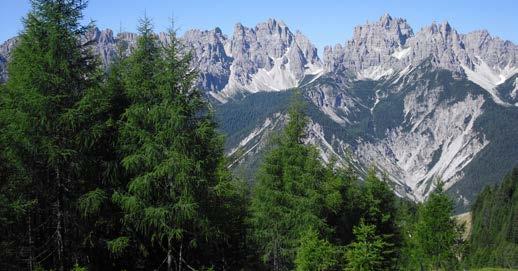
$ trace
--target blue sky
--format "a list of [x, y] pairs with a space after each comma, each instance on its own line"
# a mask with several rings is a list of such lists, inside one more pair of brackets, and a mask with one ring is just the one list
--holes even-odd
[[[414, 0], [365, 0], [347, 1], [329, 0], [293, 1], [271, 0], [249, 1], [201, 0], [89, 0], [89, 5], [85, 12], [85, 20], [93, 19], [100, 28], [112, 28], [116, 33], [121, 27], [125, 31], [135, 31], [138, 18], [146, 14], [153, 19], [157, 31], [165, 30], [170, 24], [170, 19], [173, 15], [180, 32], [193, 28], [210, 29], [219, 26], [227, 36], [232, 34], [235, 23], [240, 22], [246, 26], [252, 26], [269, 18], [281, 19], [293, 30], [299, 30], [311, 39], [320, 50], [325, 46], [344, 42], [351, 37], [354, 26], [370, 21], [376, 21], [384, 12], [396, 17], [406, 18], [415, 32], [434, 21], [438, 22], [449, 21], [452, 26], [462, 33], [484, 28], [494, 35], [518, 43], [518, 0], [488, 0], [484, 1], [436, 0], [420, 1]], [[22, 29], [21, 19], [30, 8], [29, 0], [0, 0], [2, 8], [0, 19], [0, 42], [13, 36]]]

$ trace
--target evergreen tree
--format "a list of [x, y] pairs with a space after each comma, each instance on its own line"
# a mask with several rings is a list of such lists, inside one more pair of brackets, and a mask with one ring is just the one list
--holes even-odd
[[[333, 171], [333, 178], [341, 183], [339, 191], [341, 195], [342, 201], [339, 207], [326, 214], [326, 222], [333, 230], [330, 237], [331, 243], [341, 246], [349, 245], [354, 239], [354, 235], [353, 230], [354, 226], [358, 225], [365, 214], [365, 200], [363, 188], [360, 183], [355, 173], [348, 167], [341, 167]], [[329, 166], [333, 165], [331, 162]]]
[[472, 267], [485, 267], [489, 266], [493, 267], [512, 268], [518, 267], [518, 168], [515, 168], [507, 175], [503, 179], [501, 183], [493, 187], [486, 187], [477, 197], [471, 209], [472, 221], [472, 228], [469, 240], [469, 246], [467, 258], [468, 264]]
[[373, 225], [376, 231], [376, 235], [380, 236], [385, 244], [383, 252], [383, 267], [389, 269], [395, 269], [396, 267], [399, 252], [398, 249], [401, 244], [400, 230], [397, 224], [397, 217], [396, 198], [395, 194], [388, 185], [387, 182], [377, 177], [374, 169], [370, 169], [366, 177], [362, 195], [364, 207], [364, 213], [363, 218], [366, 224]]
[[38, 264], [63, 270], [71, 265], [72, 261], [78, 257], [78, 245], [71, 237], [76, 234], [72, 225], [77, 223], [76, 208], [82, 181], [78, 168], [82, 158], [79, 152], [76, 137], [84, 127], [77, 126], [76, 108], [79, 102], [89, 90], [96, 87], [99, 80], [98, 64], [95, 59], [80, 41], [87, 28], [80, 25], [85, 2], [77, 0], [33, 0], [31, 10], [24, 20], [24, 28], [19, 37], [19, 42], [13, 51], [8, 68], [9, 77], [6, 94], [2, 96], [2, 108], [0, 114], [0, 121], [5, 127], [4, 139], [12, 143], [8, 146], [2, 144], [2, 153], [7, 156], [8, 165], [17, 169], [8, 179], [18, 179], [23, 176], [23, 184], [32, 187], [25, 191], [23, 198], [27, 202], [33, 203], [25, 212], [23, 227], [26, 233], [23, 239], [30, 240], [21, 256], [30, 268]]
[[295, 270], [300, 271], [318, 271], [335, 270], [339, 264], [338, 260], [340, 257], [340, 248], [335, 246], [328, 241], [320, 238], [318, 233], [312, 229], [308, 229], [301, 237], [300, 244], [297, 250], [295, 261], [296, 266]]
[[[171, 271], [174, 265], [180, 271], [183, 267], [196, 268], [204, 266], [195, 255], [188, 253], [195, 250], [198, 245], [210, 239], [220, 239], [222, 231], [214, 220], [215, 209], [224, 211], [219, 205], [224, 197], [233, 198], [225, 188], [231, 188], [227, 184], [232, 183], [224, 165], [222, 139], [215, 129], [215, 123], [199, 91], [193, 87], [198, 75], [190, 68], [191, 58], [190, 54], [185, 54], [173, 30], [168, 37], [167, 44], [159, 43], [153, 33], [150, 20], [144, 17], [139, 27], [140, 34], [136, 49], [128, 59], [124, 75], [124, 85], [130, 105], [123, 114], [119, 140], [122, 156], [122, 166], [130, 178], [126, 190], [113, 194], [113, 200], [123, 209], [127, 235], [114, 240], [111, 244], [111, 248], [120, 251], [127, 244], [137, 243], [144, 256], [148, 255], [152, 256], [152, 252], [164, 253], [167, 269]], [[150, 259], [150, 263], [159, 266], [162, 258]]]
[[397, 219], [399, 228], [401, 233], [400, 236], [401, 236], [400, 253], [398, 259], [398, 267], [403, 270], [412, 269], [416, 269], [420, 264], [421, 259], [419, 254], [417, 250], [418, 245], [415, 236], [415, 228], [417, 221], [417, 204], [407, 199], [400, 199], [397, 205], [398, 213], [398, 217]]
[[449, 270], [453, 270], [459, 268], [458, 263], [458, 246], [462, 236], [462, 232], [457, 225], [455, 219], [452, 217], [453, 213], [453, 202], [443, 190], [443, 184], [439, 183], [434, 191], [430, 194], [428, 198], [419, 208], [418, 215], [418, 220], [415, 229], [415, 242], [417, 245], [417, 251], [419, 254], [421, 267], [430, 268], [436, 270], [440, 269]]
[[[31, 268], [29, 260], [26, 265], [25, 260], [33, 257], [30, 248], [32, 243], [31, 222], [29, 212], [35, 203], [25, 192], [30, 190], [30, 180], [27, 175], [16, 154], [12, 152], [12, 142], [10, 139], [15, 135], [5, 132], [14, 132], [6, 127], [10, 124], [4, 123], [6, 115], [0, 118], [0, 127], [4, 127], [3, 131], [0, 135], [0, 147], [2, 151], [0, 154], [0, 233], [2, 237], [0, 241], [0, 270], [15, 270], [24, 267]], [[3, 91], [0, 95], [4, 95]], [[0, 98], [0, 101], [4, 100]]]
[[80, 168], [83, 179], [88, 180], [82, 185], [84, 192], [79, 198], [78, 207], [82, 222], [78, 227], [81, 231], [81, 236], [77, 236], [83, 246], [84, 254], [88, 256], [87, 262], [89, 270], [105, 270], [110, 267], [115, 270], [128, 269], [135, 265], [134, 257], [128, 257], [124, 259], [110, 256], [108, 249], [108, 241], [118, 236], [121, 229], [121, 220], [120, 209], [111, 200], [114, 191], [122, 189], [126, 183], [126, 178], [120, 166], [121, 160], [117, 145], [118, 131], [122, 114], [128, 106], [128, 99], [125, 94], [122, 78], [122, 74], [124, 58], [121, 47], [105, 75], [104, 81], [100, 87], [88, 92], [81, 101], [77, 110], [82, 117], [76, 125], [87, 127], [77, 138], [77, 143], [81, 146], [80, 151], [83, 158]]
[[266, 157], [259, 171], [252, 197], [250, 210], [251, 214], [250, 222], [252, 229], [252, 236], [258, 246], [263, 260], [274, 270], [284, 270], [292, 268], [301, 237], [308, 228], [312, 228], [327, 235], [331, 229], [326, 225], [325, 220], [326, 215], [339, 208], [343, 200], [341, 192], [343, 184], [342, 179], [336, 179], [330, 168], [324, 167], [315, 148], [311, 146], [304, 145], [303, 140], [305, 132], [306, 118], [302, 111], [300, 103], [293, 105], [289, 112], [289, 121], [284, 131], [278, 140], [277, 145]]
[[389, 270], [390, 266], [385, 266], [384, 262], [385, 258], [383, 254], [385, 249], [387, 249], [388, 245], [384, 240], [384, 238], [376, 233], [376, 226], [366, 224], [362, 221], [359, 225], [354, 228], [355, 241], [348, 246], [346, 253], [347, 264], [345, 270], [352, 271], [366, 271], [385, 270]]

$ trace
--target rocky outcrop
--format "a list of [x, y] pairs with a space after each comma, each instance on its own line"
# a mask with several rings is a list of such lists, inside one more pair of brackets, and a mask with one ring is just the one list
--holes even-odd
[[200, 73], [199, 83], [202, 89], [212, 92], [216, 92], [224, 88], [228, 83], [230, 75], [230, 68], [233, 59], [226, 53], [225, 48], [229, 43], [228, 39], [218, 27], [213, 30], [208, 31], [194, 30], [189, 30], [184, 34], [183, 39], [188, 48], [191, 48], [194, 58], [194, 66]]
[[[190, 51], [193, 57], [193, 67], [199, 71], [199, 87], [222, 102], [237, 96], [251, 92], [284, 90], [298, 86], [299, 82], [308, 74], [316, 74], [321, 72], [321, 63], [314, 45], [300, 32], [293, 33], [283, 22], [274, 19], [270, 19], [251, 28], [236, 24], [232, 38], [226, 37], [218, 27], [212, 30], [188, 30], [180, 39], [185, 45], [185, 52]], [[81, 42], [91, 47], [94, 53], [98, 56], [106, 69], [119, 52], [128, 56], [136, 45], [138, 36], [133, 33], [124, 32], [116, 35], [109, 29], [101, 30], [94, 28], [83, 37]], [[5, 66], [12, 43], [6, 42], [0, 49], [0, 80], [5, 80], [6, 74]], [[168, 43], [168, 34], [158, 32], [157, 37], [163, 43]]]
[[11, 51], [15, 46], [17, 42], [18, 38], [11, 38], [0, 45], [0, 83], [5, 82], [7, 79], [7, 63], [9, 59]]
[[477, 31], [466, 34], [460, 34], [447, 22], [426, 26], [414, 35], [412, 30], [405, 20], [391, 17], [387, 13], [376, 22], [356, 27], [352, 39], [343, 45], [337, 45], [333, 48], [325, 47], [323, 60], [327, 72], [336, 73], [348, 72], [356, 75], [357, 79], [379, 80], [384, 77], [391, 76], [411, 66], [417, 66], [425, 60], [430, 59], [434, 66], [455, 72], [459, 76], [465, 76], [488, 91], [497, 103], [510, 106], [510, 103], [498, 95], [496, 87], [518, 72], [518, 46], [509, 41], [504, 41], [497, 37], [493, 37], [486, 31]]
[[228, 83], [223, 89], [209, 92], [218, 100], [223, 101], [243, 92], [274, 91], [283, 90], [296, 87], [306, 74], [311, 74], [319, 72], [320, 64], [316, 49], [307, 38], [300, 33], [293, 34], [283, 22], [270, 18], [267, 22], [261, 23], [253, 28], [247, 28], [240, 24], [236, 24], [233, 35], [226, 48], [228, 55], [232, 57], [232, 61]]
[[[308, 39], [300, 33], [295, 34], [281, 21], [271, 19], [252, 28], [236, 24], [232, 38], [226, 37], [218, 27], [212, 30], [189, 30], [179, 39], [185, 44], [185, 51], [189, 50], [193, 57], [193, 65], [199, 72], [198, 86], [218, 100], [224, 102], [237, 95], [260, 91], [275, 91], [289, 89], [297, 86], [299, 81], [308, 73], [318, 73], [321, 65], [315, 48]], [[122, 33], [114, 37], [113, 32], [109, 29], [101, 31], [95, 28], [85, 39], [91, 43], [94, 51], [101, 59], [105, 66], [109, 65], [118, 50], [123, 50], [123, 54], [130, 54], [136, 43], [137, 35], [130, 33]], [[167, 43], [167, 35], [159, 32], [158, 37], [161, 42]]]
[[344, 45], [336, 45], [334, 48], [326, 47], [324, 53], [324, 63], [327, 71], [333, 71], [337, 69], [351, 70], [360, 73], [367, 69], [381, 65], [392, 68], [393, 54], [402, 49], [409, 38], [413, 37], [413, 30], [404, 19], [395, 19], [386, 13], [378, 22], [368, 23], [365, 25], [355, 27], [354, 31], [353, 38]]

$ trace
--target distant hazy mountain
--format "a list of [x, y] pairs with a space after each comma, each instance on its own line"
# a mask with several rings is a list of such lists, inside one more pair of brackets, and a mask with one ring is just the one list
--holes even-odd
[[[191, 50], [194, 56], [193, 66], [200, 71], [199, 85], [215, 105], [222, 129], [227, 135], [227, 148], [236, 172], [251, 176], [275, 132], [283, 126], [286, 120], [285, 112], [291, 92], [287, 90], [297, 87], [309, 103], [308, 111], [311, 118], [307, 141], [318, 146], [326, 162], [335, 156], [338, 161], [352, 161], [352, 165], [362, 173], [371, 165], [375, 165], [387, 174], [399, 194], [416, 200], [422, 200], [432, 190], [435, 179], [442, 178], [451, 194], [457, 196], [459, 209], [467, 206], [484, 185], [496, 182], [518, 162], [518, 45], [490, 35], [487, 31], [477, 31], [466, 34], [459, 33], [447, 23], [432, 24], [415, 33], [405, 19], [393, 18], [386, 13], [379, 21], [356, 27], [352, 39], [343, 44], [325, 48], [322, 60], [318, 55], [315, 46], [300, 32], [293, 33], [282, 21], [271, 19], [252, 28], [237, 24], [231, 37], [227, 36], [218, 28], [206, 31], [188, 30], [182, 37], [187, 49]], [[107, 67], [120, 47], [129, 55], [135, 45], [137, 34], [121, 33], [115, 36], [112, 31], [95, 29], [82, 41], [89, 44]], [[0, 81], [7, 77], [5, 66], [16, 39], [12, 39], [0, 46]], [[158, 34], [161, 42], [168, 42], [165, 34]]]

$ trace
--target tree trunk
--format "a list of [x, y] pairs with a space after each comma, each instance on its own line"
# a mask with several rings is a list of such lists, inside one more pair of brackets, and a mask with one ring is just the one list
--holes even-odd
[[170, 237], [168, 240], [168, 244], [167, 261], [167, 271], [173, 271], [173, 260], [172, 247], [172, 243]]
[[31, 219], [31, 215], [29, 212], [28, 221], [28, 234], [29, 252], [28, 267], [29, 271], [32, 271], [33, 269], [33, 255], [32, 248], [33, 244], [32, 237], [32, 232]]
[[274, 243], [273, 261], [273, 269], [274, 271], [278, 271], [279, 269], [278, 259], [276, 258], [278, 258], [277, 253], [278, 251], [277, 244], [278, 246], [277, 242], [277, 238], [276, 236]]
[[57, 196], [57, 215], [56, 238], [57, 243], [58, 263], [58, 271], [64, 271], [64, 255], [63, 232], [63, 208], [62, 204], [63, 192], [60, 173], [59, 168], [56, 171], [56, 179], [58, 191]]
[[180, 244], [179, 254], [178, 265], [178, 270], [176, 271], [182, 271], [182, 262], [183, 260], [182, 255], [183, 245], [183, 241], [181, 241]]

